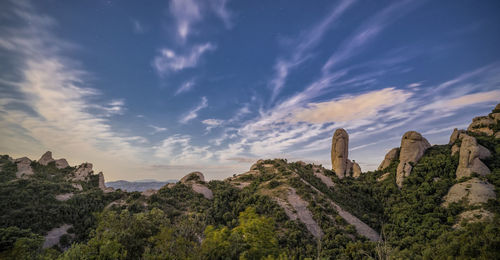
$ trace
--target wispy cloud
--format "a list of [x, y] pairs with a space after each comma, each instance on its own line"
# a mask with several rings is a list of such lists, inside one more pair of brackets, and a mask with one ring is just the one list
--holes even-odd
[[139, 20], [133, 19], [130, 21], [132, 22], [132, 26], [133, 32], [137, 34], [141, 34], [145, 32], [146, 30], [146, 29], [142, 23]]
[[181, 39], [184, 40], [186, 39], [189, 33], [191, 33], [191, 26], [202, 19], [202, 15], [199, 4], [194, 0], [170, 0], [170, 13], [175, 17], [177, 25], [177, 32]]
[[[314, 123], [339, 122], [353, 121], [375, 116], [380, 110], [405, 102], [412, 96], [412, 93], [394, 88], [385, 88], [385, 89], [373, 91], [355, 96], [350, 95], [341, 97], [327, 102], [313, 103], [308, 104], [306, 108], [301, 108], [293, 112], [294, 116], [292, 120]], [[391, 100], [391, 102], [386, 101]]]
[[279, 58], [274, 66], [275, 74], [271, 82], [272, 90], [271, 101], [274, 101], [284, 86], [290, 70], [298, 66], [305, 61], [310, 54], [307, 52], [309, 51], [318, 44], [323, 37], [325, 33], [342, 15], [356, 0], [343, 0], [333, 8], [331, 12], [319, 23], [312, 28], [309, 33], [303, 35], [297, 40], [297, 44], [293, 51], [291, 57], [285, 58]]
[[191, 137], [187, 135], [174, 135], [163, 140], [160, 145], [154, 147], [156, 157], [168, 160], [169, 163], [175, 165], [189, 164], [190, 163], [197, 164], [201, 162], [206, 162], [213, 154], [209, 152], [209, 148], [205, 146], [197, 146], [191, 144]]
[[10, 82], [9, 89], [20, 94], [23, 98], [14, 100], [28, 109], [11, 109], [12, 99], [4, 96], [0, 97], [0, 149], [15, 156], [20, 155], [36, 156], [49, 149], [68, 156], [71, 164], [91, 160], [100, 168], [106, 170], [109, 177], [116, 176], [120, 172], [126, 172], [134, 168], [133, 163], [144, 150], [137, 145], [145, 140], [139, 136], [130, 136], [113, 131], [108, 116], [124, 112], [124, 101], [118, 99], [100, 103], [92, 102], [104, 98], [97, 90], [86, 87], [88, 83], [83, 80], [91, 76], [75, 62], [63, 55], [74, 46], [58, 38], [52, 31], [57, 22], [50, 17], [41, 15], [27, 2], [20, 3], [12, 1], [9, 8], [2, 10], [1, 19], [13, 19], [24, 26], [10, 27], [14, 23], [2, 20], [0, 28], [0, 49], [7, 53], [5, 62], [15, 62], [19, 78], [13, 80], [11, 74], [0, 72], [2, 82]]
[[187, 68], [191, 68], [196, 67], [202, 55], [208, 51], [212, 51], [216, 49], [215, 45], [211, 43], [206, 43], [204, 44], [196, 45], [187, 53], [179, 54], [170, 49], [166, 48], [161, 49], [158, 56], [154, 57], [153, 66], [160, 75], [164, 75], [170, 72], [176, 72]]
[[210, 3], [213, 11], [223, 22], [226, 28], [229, 29], [233, 27], [233, 23], [232, 21], [233, 15], [231, 11], [227, 8], [227, 4], [230, 0], [211, 0]]
[[201, 122], [207, 126], [206, 129], [207, 131], [211, 131], [211, 129], [221, 126], [224, 122], [223, 120], [217, 119], [206, 119]]
[[182, 93], [187, 92], [191, 90], [195, 84], [195, 81], [193, 80], [189, 80], [185, 82], [184, 82], [177, 90], [174, 95], [178, 95]]
[[153, 125], [149, 125], [149, 127], [150, 127], [154, 130], [150, 133], [153, 134], [155, 134], [167, 131], [168, 129], [164, 127], [161, 127]]
[[355, 31], [353, 35], [343, 42], [337, 50], [330, 57], [324, 65], [322, 69], [325, 74], [332, 69], [335, 65], [355, 55], [359, 54], [364, 47], [370, 42], [374, 40], [386, 27], [412, 10], [418, 5], [417, 1], [409, 0], [404, 0], [395, 2], [372, 17], [365, 22]]
[[194, 108], [188, 112], [186, 116], [183, 117], [180, 121], [180, 123], [185, 124], [194, 119], [198, 117], [198, 112], [203, 109], [207, 107], [208, 107], [208, 101], [206, 97], [202, 97], [201, 102]]

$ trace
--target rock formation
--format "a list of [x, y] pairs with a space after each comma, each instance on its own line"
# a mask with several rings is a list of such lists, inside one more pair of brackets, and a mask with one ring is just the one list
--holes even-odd
[[449, 145], [450, 143], [450, 145], [455, 143], [459, 138], [459, 137], [461, 134], [465, 134], [466, 131], [464, 130], [459, 130], [456, 128], [455, 128], [450, 137]]
[[40, 164], [45, 166], [49, 164], [49, 163], [54, 161], [53, 157], [52, 156], [52, 152], [48, 151], [47, 152], [46, 151], [38, 161]]
[[189, 186], [197, 193], [198, 193], [202, 194], [205, 198], [210, 199], [214, 198], [213, 197], [213, 192], [207, 187], [203, 184], [202, 184], [198, 182], [203, 182], [204, 184], [205, 180], [204, 175], [200, 172], [192, 172], [183, 177], [179, 182]]
[[399, 148], [393, 148], [385, 155], [384, 159], [380, 165], [379, 164], [378, 170], [383, 170], [389, 166], [393, 160], [397, 159], [399, 155]]
[[457, 169], [456, 174], [457, 179], [470, 176], [474, 172], [481, 175], [486, 175], [490, 173], [490, 171], [488, 168], [481, 160], [487, 158], [491, 155], [490, 151], [486, 148], [478, 144], [477, 143], [476, 138], [465, 134], [461, 134], [462, 140], [459, 152], [459, 164]]
[[93, 169], [93, 165], [90, 163], [82, 163], [75, 171], [73, 174], [74, 174], [73, 181], [85, 181], [93, 172], [92, 167]]
[[15, 160], [13, 161], [16, 163], [17, 167], [16, 177], [19, 178], [26, 176], [32, 175], [34, 174], [33, 170], [31, 166], [31, 161], [30, 159], [26, 157], [22, 157]]
[[488, 116], [480, 116], [482, 117], [477, 117], [473, 118], [472, 122], [469, 126], [467, 130], [467, 131], [477, 133], [481, 133], [490, 136], [494, 134], [494, 131], [489, 127], [497, 122], [493, 119]]
[[339, 178], [345, 177], [346, 172], [348, 164], [348, 136], [347, 132], [343, 129], [337, 129], [334, 133], [332, 140], [331, 155], [332, 168], [335, 172]]
[[485, 203], [490, 199], [495, 199], [496, 195], [494, 191], [494, 186], [485, 181], [483, 181], [477, 178], [473, 178], [468, 181], [456, 184], [451, 187], [447, 194], [444, 198], [443, 206], [447, 207], [451, 203], [455, 202], [459, 202], [465, 200], [466, 204], [471, 206], [475, 206], [480, 204]]
[[332, 168], [335, 172], [338, 177], [341, 178], [352, 175], [354, 177], [359, 177], [361, 173], [361, 169], [359, 164], [351, 162], [348, 158], [348, 146], [349, 138], [347, 133], [344, 129], [340, 128], [335, 131], [332, 139], [331, 156]]
[[199, 172], [192, 172], [181, 178], [180, 182], [182, 183], [186, 183], [190, 181], [194, 181], [198, 180], [204, 182], [205, 180], [203, 173]]
[[400, 189], [403, 183], [404, 178], [410, 175], [412, 168], [411, 163], [417, 163], [423, 155], [426, 150], [432, 146], [429, 143], [420, 133], [413, 131], [409, 131], [404, 134], [401, 141], [400, 155], [399, 158], [400, 161], [397, 168], [396, 183]]
[[56, 168], [61, 169], [68, 167], [69, 167], [69, 165], [65, 158], [54, 160], [52, 156], [52, 152], [50, 151], [46, 151], [38, 161], [40, 164], [45, 166], [52, 162], [56, 162], [55, 163]]
[[104, 178], [104, 174], [101, 172], [99, 172], [98, 177], [98, 187], [103, 191], [107, 193], [107, 192], [111, 192], [115, 190], [114, 189], [110, 187], [106, 187]]

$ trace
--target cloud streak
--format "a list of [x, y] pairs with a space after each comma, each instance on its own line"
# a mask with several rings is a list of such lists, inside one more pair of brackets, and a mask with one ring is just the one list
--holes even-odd
[[173, 72], [177, 72], [189, 68], [193, 68], [197, 66], [200, 58], [204, 53], [215, 50], [216, 46], [211, 43], [206, 43], [204, 44], [196, 45], [187, 53], [183, 54], [179, 54], [168, 48], [164, 48], [159, 51], [159, 55], [154, 58], [153, 62], [153, 66], [160, 75], [164, 75]]
[[203, 109], [207, 107], [208, 107], [208, 100], [206, 97], [202, 97], [201, 102], [194, 108], [187, 113], [187, 115], [182, 118], [179, 122], [183, 124], [185, 124], [194, 119], [198, 117], [198, 112]]

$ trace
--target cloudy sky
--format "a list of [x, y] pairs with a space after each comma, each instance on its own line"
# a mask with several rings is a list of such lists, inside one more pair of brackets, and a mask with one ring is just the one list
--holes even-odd
[[389, 149], [399, 146], [401, 136], [408, 130], [420, 131], [432, 144], [446, 144], [453, 127], [465, 128], [474, 116], [487, 114], [500, 99], [500, 1], [423, 1], [419, 0], [375, 1], [348, 0], [300, 1], [175, 0], [167, 1], [63, 1], [47, 0], [31, 1], [0, 1], [0, 153], [38, 159], [44, 151], [51, 150], [55, 158], [66, 157], [72, 166], [87, 161], [104, 172], [107, 180], [177, 179], [194, 170], [202, 171], [210, 179], [219, 179], [246, 171], [258, 158], [284, 158], [319, 163], [329, 167], [331, 136], [336, 128], [345, 128], [350, 135], [350, 158], [359, 162], [363, 170], [374, 170]]

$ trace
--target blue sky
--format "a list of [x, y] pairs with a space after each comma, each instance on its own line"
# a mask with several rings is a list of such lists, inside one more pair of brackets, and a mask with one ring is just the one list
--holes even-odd
[[364, 171], [376, 168], [388, 150], [399, 145], [402, 134], [410, 130], [420, 131], [433, 145], [446, 143], [454, 127], [465, 128], [474, 116], [487, 114], [500, 99], [500, 3], [496, 1], [247, 1], [224, 0], [117, 1], [1, 1], [0, 7], [0, 153], [37, 159], [45, 150], [51, 150], [56, 158], [65, 157], [74, 165], [86, 161], [93, 162], [96, 169], [104, 171], [107, 180], [176, 179], [195, 169], [204, 172], [209, 179], [219, 179], [246, 171], [259, 158], [285, 158], [323, 164], [329, 168], [331, 136], [336, 128], [343, 127], [350, 133], [349, 157], [359, 163]]

